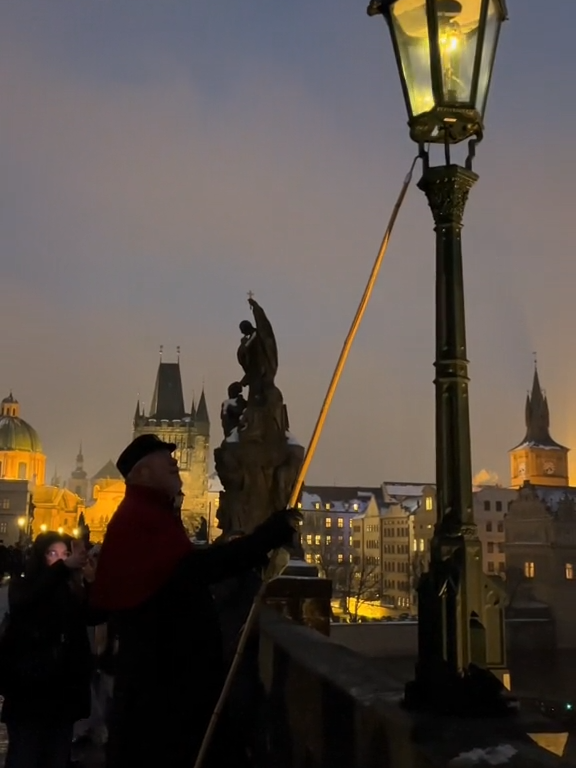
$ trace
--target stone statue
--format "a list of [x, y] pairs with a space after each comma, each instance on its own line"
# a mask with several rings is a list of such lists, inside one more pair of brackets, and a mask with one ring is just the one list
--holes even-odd
[[244, 371], [244, 376], [240, 383], [242, 387], [249, 387], [249, 401], [257, 400], [265, 396], [267, 391], [274, 387], [274, 382], [278, 367], [278, 356], [275, 336], [271, 325], [264, 311], [254, 299], [250, 296], [249, 301], [254, 317], [255, 327], [247, 320], [241, 322], [239, 327], [243, 335], [237, 353], [237, 359]]
[[242, 384], [239, 382], [233, 382], [228, 388], [228, 399], [223, 402], [221, 408], [221, 422], [225, 438], [229, 437], [233, 431], [241, 429], [241, 424], [242, 416], [247, 406], [247, 402], [242, 393]]
[[[244, 372], [243, 378], [228, 387], [228, 399], [223, 403], [221, 414], [224, 439], [220, 447], [215, 450], [215, 467], [224, 489], [221, 493], [217, 516], [218, 524], [225, 536], [235, 530], [251, 531], [274, 511], [286, 506], [303, 459], [305, 449], [289, 434], [287, 411], [281, 392], [275, 384], [278, 367], [278, 355], [274, 330], [264, 311], [250, 295], [249, 301], [254, 317], [254, 324], [244, 320], [239, 326], [243, 335], [238, 349], [237, 358]], [[243, 396], [242, 390], [248, 387], [247, 399]]]

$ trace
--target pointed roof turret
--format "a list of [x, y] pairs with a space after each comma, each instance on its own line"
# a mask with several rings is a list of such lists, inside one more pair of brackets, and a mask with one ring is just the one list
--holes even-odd
[[204, 423], [209, 424], [209, 418], [206, 400], [205, 395], [204, 388], [203, 388], [195, 415], [195, 421]]
[[540, 384], [537, 364], [535, 361], [533, 381], [531, 391], [527, 396], [525, 407], [525, 412], [526, 434], [523, 440], [518, 447], [526, 445], [535, 446], [541, 446], [551, 448], [565, 448], [554, 441], [550, 435], [550, 416], [547, 398]]
[[196, 412], [195, 397], [193, 394], [190, 415], [191, 419], [193, 422], [196, 418]]
[[141, 411], [140, 400], [138, 397], [135, 412], [133, 420], [133, 426], [135, 427], [139, 424], [141, 417]]
[[185, 408], [181, 375], [179, 362], [167, 363], [161, 360], [158, 368], [155, 387], [150, 409], [150, 418], [158, 420], [179, 420], [185, 417]]

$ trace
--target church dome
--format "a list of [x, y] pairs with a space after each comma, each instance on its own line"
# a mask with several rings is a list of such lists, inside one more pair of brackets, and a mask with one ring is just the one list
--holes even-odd
[[38, 435], [34, 428], [19, 416], [19, 403], [11, 394], [0, 402], [0, 451], [25, 451], [35, 453], [42, 453], [42, 448], [41, 443]]

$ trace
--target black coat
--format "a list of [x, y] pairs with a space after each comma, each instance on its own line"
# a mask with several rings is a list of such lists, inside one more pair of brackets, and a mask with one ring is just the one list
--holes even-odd
[[87, 602], [80, 591], [73, 591], [71, 587], [72, 572], [62, 561], [44, 569], [34, 578], [20, 578], [11, 582], [9, 590], [9, 623], [1, 645], [4, 694], [2, 721], [36, 722], [62, 724], [71, 724], [90, 715], [90, 685], [92, 670], [92, 660], [86, 627], [89, 620]]
[[[251, 535], [226, 544], [196, 550], [184, 557], [171, 579], [151, 598], [136, 608], [115, 615], [119, 641], [107, 768], [123, 768], [129, 764], [143, 768], [192, 768], [205, 731], [222, 687], [225, 675], [220, 628], [210, 585], [258, 566], [268, 551], [287, 542], [286, 520], [272, 518]], [[228, 745], [224, 736], [218, 734], [214, 740], [218, 757], [212, 751], [211, 760], [221, 765], [229, 763], [224, 752]]]

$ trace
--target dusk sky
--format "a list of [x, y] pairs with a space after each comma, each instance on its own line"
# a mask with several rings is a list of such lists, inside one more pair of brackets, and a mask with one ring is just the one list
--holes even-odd
[[[245, 295], [251, 289], [275, 326], [280, 354], [278, 382], [287, 402], [293, 432], [304, 443], [309, 437], [340, 348], [364, 286], [392, 206], [416, 149], [408, 137], [405, 109], [385, 23], [365, 15], [367, 0], [291, 2], [264, 0], [5, 0], [0, 7], [0, 396], [12, 389], [22, 405], [22, 416], [39, 430], [51, 470], [67, 475], [82, 439], [89, 472], [94, 472], [129, 440], [136, 397], [150, 402], [161, 343], [168, 361], [180, 344], [184, 383], [189, 399], [205, 385], [212, 421], [212, 446], [221, 440], [218, 410], [228, 384], [237, 378], [238, 321], [250, 317]], [[503, 28], [486, 119], [486, 133], [474, 166], [481, 179], [469, 198], [464, 234], [474, 471], [489, 467], [508, 483], [508, 450], [522, 439], [524, 402], [537, 350], [541, 380], [550, 400], [553, 438], [576, 449], [576, 285], [574, 181], [575, 177], [576, 3], [509, 0], [510, 21]], [[433, 368], [434, 346], [434, 234], [425, 197], [413, 186], [402, 211], [375, 293], [333, 406], [309, 480], [329, 484], [376, 484], [384, 480], [430, 481], [434, 476]]]

